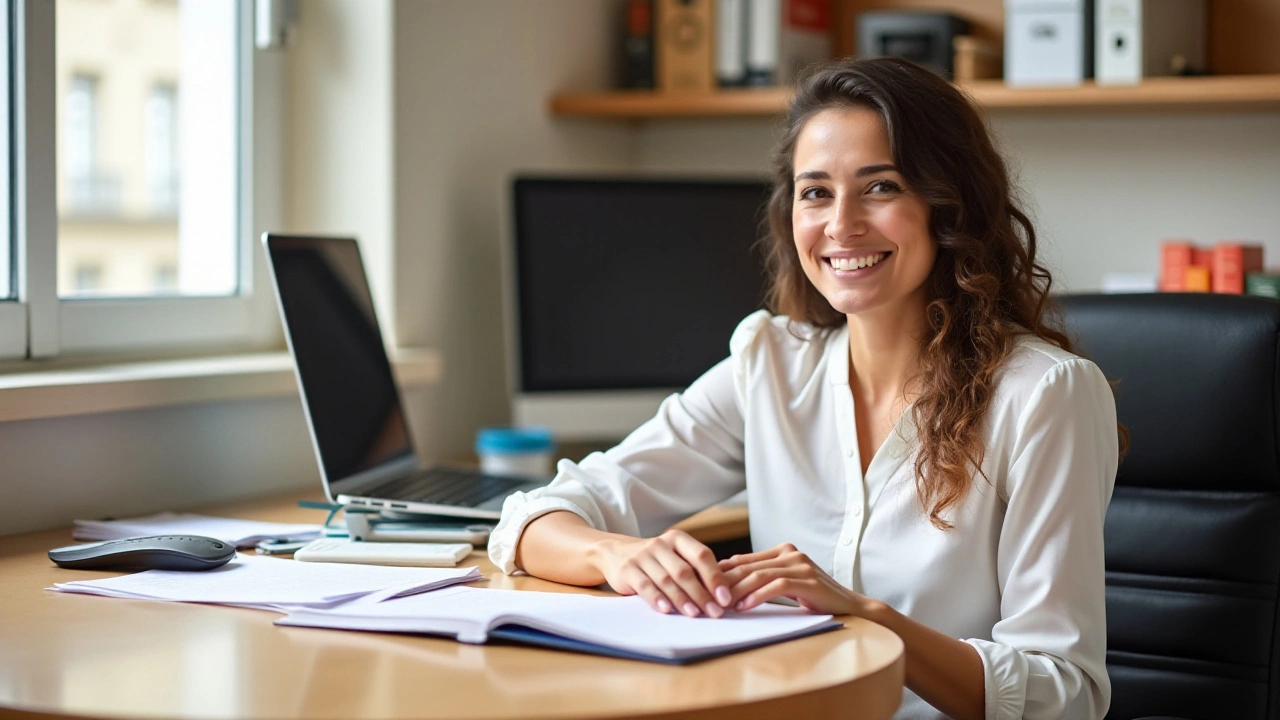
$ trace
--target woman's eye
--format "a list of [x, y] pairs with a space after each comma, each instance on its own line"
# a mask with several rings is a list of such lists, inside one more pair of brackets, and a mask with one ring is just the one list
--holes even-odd
[[890, 180], [877, 180], [868, 187], [871, 192], [880, 194], [887, 193], [900, 193], [902, 190], [901, 186]]
[[811, 187], [805, 189], [800, 192], [799, 197], [801, 199], [811, 200], [826, 197], [826, 192], [824, 188], [818, 187]]

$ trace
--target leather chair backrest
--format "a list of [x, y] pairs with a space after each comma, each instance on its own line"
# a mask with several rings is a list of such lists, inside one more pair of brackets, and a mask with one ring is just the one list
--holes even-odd
[[1108, 667], [1114, 693], [1108, 720], [1164, 715], [1188, 718], [1280, 719], [1280, 602], [1280, 303], [1262, 298], [1215, 294], [1158, 294], [1150, 295], [1078, 295], [1059, 298], [1068, 332], [1080, 353], [1094, 360], [1115, 386], [1118, 417], [1130, 432], [1130, 449], [1122, 459], [1105, 525]]

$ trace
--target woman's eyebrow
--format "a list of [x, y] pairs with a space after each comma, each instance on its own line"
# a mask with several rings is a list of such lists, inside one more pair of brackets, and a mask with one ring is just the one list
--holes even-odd
[[830, 175], [827, 172], [819, 170], [803, 171], [795, 176], [794, 181], [809, 180], [826, 180], [830, 179]]
[[869, 175], [885, 172], [897, 172], [897, 168], [892, 164], [878, 164], [861, 167], [856, 171], [855, 176], [860, 178]]
[[[892, 164], [878, 164], [861, 167], [855, 172], [855, 176], [859, 178], [883, 172], [897, 172], [896, 166]], [[811, 180], [829, 180], [830, 176], [827, 172], [820, 170], [803, 171], [795, 176], [794, 181]]]

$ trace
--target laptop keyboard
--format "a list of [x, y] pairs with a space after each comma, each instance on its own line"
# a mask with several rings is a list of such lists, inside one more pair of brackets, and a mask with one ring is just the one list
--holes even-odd
[[496, 496], [504, 495], [531, 483], [530, 479], [488, 475], [478, 471], [448, 468], [433, 468], [416, 474], [392, 480], [360, 492], [365, 496], [453, 506], [474, 507]]

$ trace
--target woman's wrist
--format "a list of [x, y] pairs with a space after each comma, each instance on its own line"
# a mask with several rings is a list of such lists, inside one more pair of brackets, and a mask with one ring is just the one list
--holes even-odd
[[612, 568], [613, 563], [618, 554], [618, 549], [621, 544], [634, 539], [612, 534], [603, 534], [598, 538], [593, 540], [586, 544], [586, 558], [588, 566], [596, 573], [607, 579]]
[[856, 616], [876, 623], [886, 627], [893, 625], [893, 618], [898, 613], [890, 606], [882, 601], [857, 594], [857, 601], [852, 614]]

